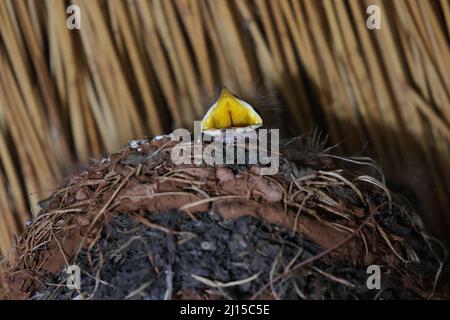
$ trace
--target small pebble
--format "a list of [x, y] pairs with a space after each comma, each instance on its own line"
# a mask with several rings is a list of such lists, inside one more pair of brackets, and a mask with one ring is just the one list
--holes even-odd
[[204, 241], [205, 242], [201, 242], [201, 248], [204, 250], [214, 251], [215, 249], [215, 248], [214, 244], [210, 242]]
[[78, 217], [77, 218], [77, 224], [80, 226], [86, 226], [90, 224], [90, 220], [89, 219], [85, 217], [80, 216]]

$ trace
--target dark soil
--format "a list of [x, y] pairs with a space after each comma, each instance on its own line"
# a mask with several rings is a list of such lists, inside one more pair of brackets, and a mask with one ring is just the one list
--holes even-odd
[[[148, 300], [178, 298], [210, 298], [245, 299], [250, 297], [262, 287], [270, 281], [270, 275], [277, 274], [294, 263], [311, 257], [322, 251], [313, 243], [292, 232], [252, 217], [243, 217], [233, 220], [225, 220], [216, 214], [201, 213], [196, 216], [198, 220], [192, 220], [189, 216], [175, 211], [161, 214], [146, 215], [147, 219], [153, 223], [165, 227], [178, 233], [172, 234], [135, 223], [128, 215], [117, 216], [109, 223], [97, 245], [89, 253], [84, 249], [74, 263], [82, 269], [81, 291], [70, 290], [63, 286], [54, 287], [55, 284], [64, 284], [67, 276], [64, 272], [48, 278], [46, 289], [38, 292], [33, 299], [75, 299], [81, 292], [84, 298], [103, 299], [141, 299]], [[273, 285], [272, 294], [282, 299], [341, 299], [356, 298], [360, 299], [385, 298], [395, 298], [410, 299], [419, 297], [410, 290], [401, 289], [387, 282], [383, 282], [383, 291], [368, 290], [365, 283], [368, 276], [364, 268], [351, 268], [344, 263], [328, 264], [322, 262], [313, 264], [300, 273]], [[240, 285], [212, 287], [195, 279], [193, 275], [225, 284], [238, 280], [245, 280], [257, 275], [255, 279]], [[348, 283], [343, 284], [319, 273], [320, 270], [337, 278], [344, 277]]]

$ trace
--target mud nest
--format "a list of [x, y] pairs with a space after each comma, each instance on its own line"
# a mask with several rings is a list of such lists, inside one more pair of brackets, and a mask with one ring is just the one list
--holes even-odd
[[[344, 158], [331, 155], [310, 136], [291, 140], [281, 148], [279, 173], [272, 176], [259, 175], [260, 165], [175, 165], [171, 160], [171, 151], [175, 144], [167, 135], [159, 138], [134, 141], [118, 153], [89, 165], [83, 173], [67, 178], [64, 185], [49, 198], [40, 202], [40, 211], [18, 241], [7, 262], [5, 297], [25, 299], [302, 299], [411, 299], [448, 298], [450, 273], [446, 260], [446, 250], [439, 242], [426, 234], [415, 212], [386, 188], [379, 168], [368, 158]], [[78, 290], [65, 287], [67, 275], [65, 267], [76, 264], [81, 270], [81, 285]], [[367, 267], [376, 264], [381, 270], [380, 289], [369, 289]]]

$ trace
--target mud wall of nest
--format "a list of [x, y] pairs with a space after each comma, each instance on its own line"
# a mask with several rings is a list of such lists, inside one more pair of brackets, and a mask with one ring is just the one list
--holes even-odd
[[[445, 294], [442, 285], [443, 269], [445, 252], [439, 243], [425, 235], [417, 215], [405, 204], [397, 200], [382, 183], [382, 176], [375, 177], [379, 169], [373, 162], [357, 163], [351, 159], [335, 157], [316, 149], [309, 139], [300, 139], [288, 144], [288, 149], [282, 149], [279, 172], [272, 176], [261, 176], [259, 165], [175, 165], [171, 160], [171, 151], [174, 145], [169, 136], [135, 141], [121, 151], [90, 165], [81, 173], [67, 178], [64, 185], [49, 198], [40, 202], [40, 211], [20, 239], [9, 261], [6, 295], [16, 298], [29, 298], [38, 290], [49, 275], [58, 273], [83, 250], [89, 251], [97, 245], [104, 231], [115, 217], [125, 215], [137, 224], [162, 232], [173, 233], [170, 229], [150, 221], [148, 214], [179, 212], [195, 221], [203, 213], [214, 213], [226, 220], [235, 220], [244, 216], [253, 217], [302, 237], [320, 249], [316, 254], [306, 259], [296, 261], [286, 270], [276, 275], [276, 279], [290, 276], [297, 271], [320, 261], [329, 264], [343, 263], [350, 268], [363, 268], [372, 264], [381, 265], [397, 288], [412, 290], [417, 297], [427, 298]], [[261, 296], [272, 295], [261, 288]]]

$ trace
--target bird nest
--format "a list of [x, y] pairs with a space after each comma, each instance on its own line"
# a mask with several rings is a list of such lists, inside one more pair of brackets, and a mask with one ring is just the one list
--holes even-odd
[[[40, 210], [19, 240], [8, 261], [6, 297], [28, 299], [285, 299], [379, 299], [448, 297], [448, 268], [444, 267], [446, 251], [438, 241], [426, 235], [415, 212], [386, 188], [376, 165], [370, 159], [334, 157], [308, 136], [292, 140], [281, 149], [279, 172], [272, 176], [259, 175], [260, 165], [175, 165], [171, 160], [171, 150], [177, 144], [166, 136], [151, 140], [134, 141], [118, 153], [90, 165], [80, 174], [67, 178], [64, 185], [49, 198], [40, 202]], [[81, 287], [73, 289], [65, 286], [67, 275], [64, 270], [69, 264], [81, 268]], [[368, 287], [368, 266], [379, 266], [381, 288]]]

